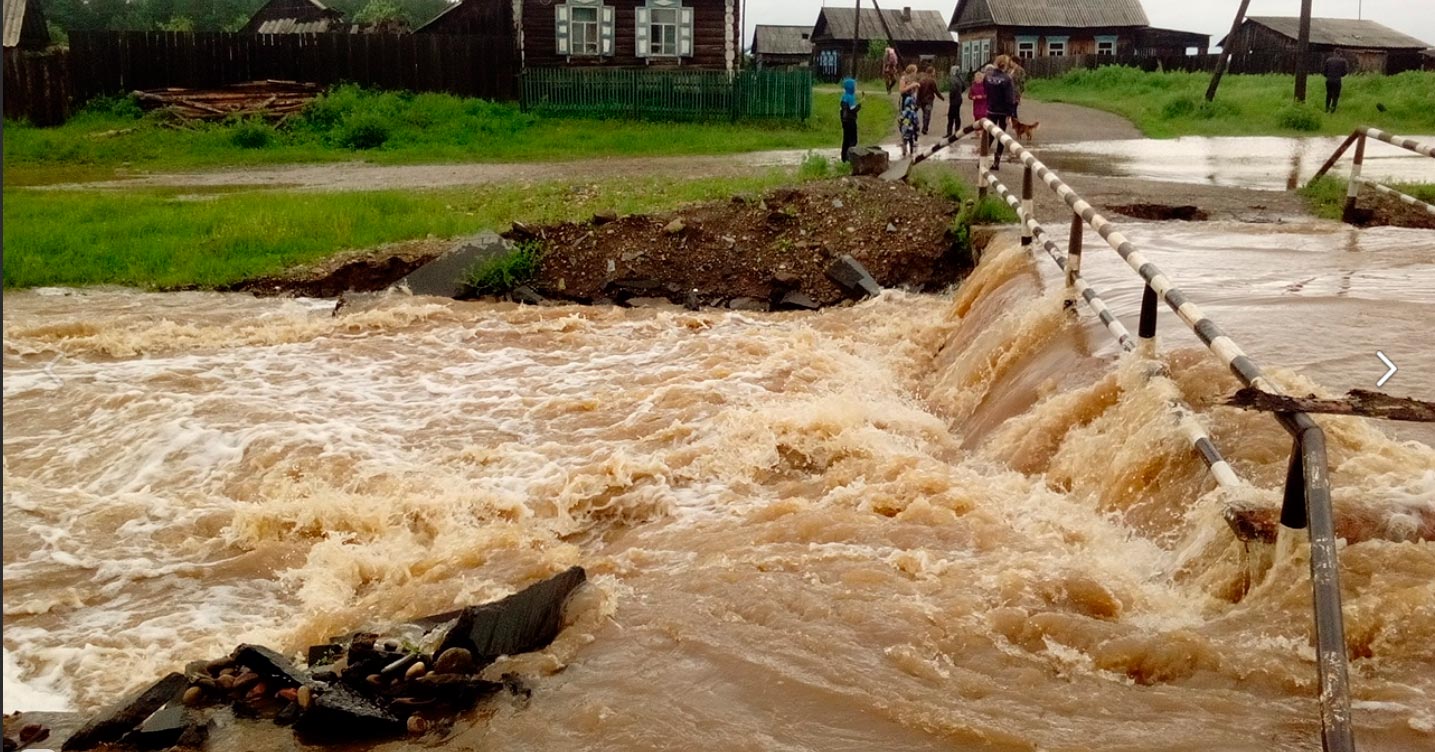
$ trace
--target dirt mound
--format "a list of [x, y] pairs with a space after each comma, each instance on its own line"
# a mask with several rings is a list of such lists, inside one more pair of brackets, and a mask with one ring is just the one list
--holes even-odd
[[824, 275], [833, 260], [847, 253], [863, 264], [881, 285], [931, 291], [952, 285], [970, 265], [969, 253], [955, 247], [950, 232], [956, 205], [906, 185], [861, 178], [844, 178], [773, 191], [759, 198], [696, 205], [674, 214], [597, 217], [589, 223], [569, 223], [508, 233], [512, 240], [540, 242], [545, 254], [535, 287], [545, 296], [581, 302], [595, 302], [657, 297], [704, 305], [724, 305], [736, 301], [768, 303], [795, 289], [822, 306], [843, 302], [846, 293]]
[[[789, 293], [802, 293], [817, 307], [844, 302], [846, 293], [824, 274], [833, 261], [846, 253], [862, 263], [882, 286], [934, 291], [954, 284], [971, 265], [970, 253], [954, 245], [951, 227], [957, 207], [953, 203], [903, 184], [864, 178], [844, 178], [771, 191], [762, 196], [696, 205], [665, 215], [599, 216], [588, 222], [535, 227], [516, 225], [504, 237], [540, 245], [543, 255], [538, 277], [529, 285], [546, 298], [583, 303], [671, 302], [680, 304], [765, 309]], [[297, 268], [275, 276], [248, 280], [226, 289], [260, 294], [334, 297], [348, 291], [363, 292], [383, 290], [449, 249], [453, 241], [431, 239], [336, 255], [315, 266]]]

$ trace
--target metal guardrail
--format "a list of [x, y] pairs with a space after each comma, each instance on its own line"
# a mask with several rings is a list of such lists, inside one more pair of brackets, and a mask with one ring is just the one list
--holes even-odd
[[1435, 158], [1435, 146], [1427, 145], [1410, 138], [1393, 135], [1372, 127], [1363, 126], [1355, 129], [1325, 163], [1310, 181], [1314, 182], [1327, 174], [1352, 145], [1356, 147], [1342, 218], [1346, 223], [1355, 223], [1359, 190], [1362, 185], [1368, 186], [1383, 194], [1390, 195], [1407, 204], [1422, 209], [1435, 216], [1435, 206], [1383, 184], [1362, 176], [1366, 144], [1370, 137], [1420, 155]]
[[[1164, 301], [1243, 384], [1276, 394], [1282, 393], [1230, 336], [1200, 310], [1172, 281], [1112, 224], [1017, 141], [985, 118], [977, 123], [982, 129], [979, 163], [979, 193], [984, 199], [993, 187], [1018, 211], [1028, 232], [1023, 241], [1045, 236], [1034, 216], [1034, 180], [1040, 179], [1067, 204], [1073, 213], [1070, 247], [1064, 267], [1069, 285], [1089, 301], [1100, 298], [1088, 285], [1079, 289], [1082, 225], [1090, 225], [1145, 282], [1138, 336], [1154, 348], [1158, 303]], [[1323, 430], [1304, 412], [1274, 414], [1277, 420], [1294, 437], [1281, 514], [1281, 524], [1293, 529], [1308, 528], [1311, 550], [1311, 569], [1323, 748], [1328, 752], [1353, 752], [1355, 746], [1351, 720], [1348, 669], [1326, 448]], [[992, 173], [991, 144], [994, 139], [1024, 166], [1023, 196], [1017, 201]], [[1112, 328], [1113, 318], [1101, 317], [1119, 341], [1125, 328]], [[1060, 252], [1045, 238], [1042, 246], [1055, 257]], [[1223, 473], [1211, 467], [1219, 482]], [[1092, 304], [1099, 314], [1105, 305]], [[1215, 453], [1207, 437], [1205, 447]]]

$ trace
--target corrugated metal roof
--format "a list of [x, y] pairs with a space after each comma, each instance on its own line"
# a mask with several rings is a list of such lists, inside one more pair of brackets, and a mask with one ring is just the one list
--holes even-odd
[[[887, 28], [891, 30], [891, 42], [954, 42], [940, 11], [924, 10], [912, 10], [910, 21], [904, 19], [902, 10], [882, 10], [880, 17], [875, 9], [863, 8], [861, 19], [861, 39], [879, 39], [888, 37]], [[813, 35], [838, 40], [853, 40], [855, 31], [854, 8], [823, 7]], [[885, 16], [886, 26], [882, 25]]]
[[347, 24], [329, 19], [305, 20], [289, 18], [267, 20], [261, 23], [257, 30], [258, 34], [287, 34], [324, 33], [332, 31], [347, 31]]
[[985, 26], [1096, 28], [1119, 27], [1144, 27], [1150, 24], [1140, 0], [960, 0], [951, 22], [950, 29], [956, 31]]
[[753, 47], [753, 54], [794, 55], [811, 55], [813, 46], [810, 40], [812, 28], [804, 26], [757, 25], [754, 36]]
[[16, 47], [20, 40], [27, 3], [26, 0], [3, 0], [3, 47]]
[[[1311, 18], [1311, 44], [1333, 46], [1396, 49], [1421, 49], [1429, 47], [1429, 43], [1422, 41], [1373, 21], [1348, 19]], [[1247, 21], [1259, 24], [1292, 39], [1297, 39], [1299, 34], [1299, 17], [1248, 17]]]

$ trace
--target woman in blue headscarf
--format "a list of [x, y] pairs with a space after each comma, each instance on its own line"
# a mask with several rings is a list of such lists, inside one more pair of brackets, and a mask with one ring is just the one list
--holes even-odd
[[843, 162], [849, 161], [849, 150], [857, 145], [858, 133], [858, 116], [861, 106], [857, 99], [856, 93], [856, 81], [850, 77], [843, 81], [844, 94], [841, 99], [841, 120], [843, 131], [843, 143], [841, 153], [841, 158]]

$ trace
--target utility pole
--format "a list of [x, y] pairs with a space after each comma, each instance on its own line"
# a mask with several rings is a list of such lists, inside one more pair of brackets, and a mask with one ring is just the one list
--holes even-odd
[[1243, 23], [1251, 0], [1242, 0], [1228, 36], [1227, 36], [1206, 94], [1206, 101], [1210, 102], [1214, 101], [1221, 80], [1230, 60], [1233, 49], [1237, 44], [1237, 36]]
[[859, 47], [861, 24], [861, 0], [856, 0], [854, 20], [854, 35], [852, 47], [851, 73], [850, 76], [854, 80], [858, 78]]
[[1308, 63], [1312, 10], [1312, 0], [1302, 0], [1301, 8], [1295, 77], [1295, 97], [1298, 102], [1305, 103], [1307, 96]]

